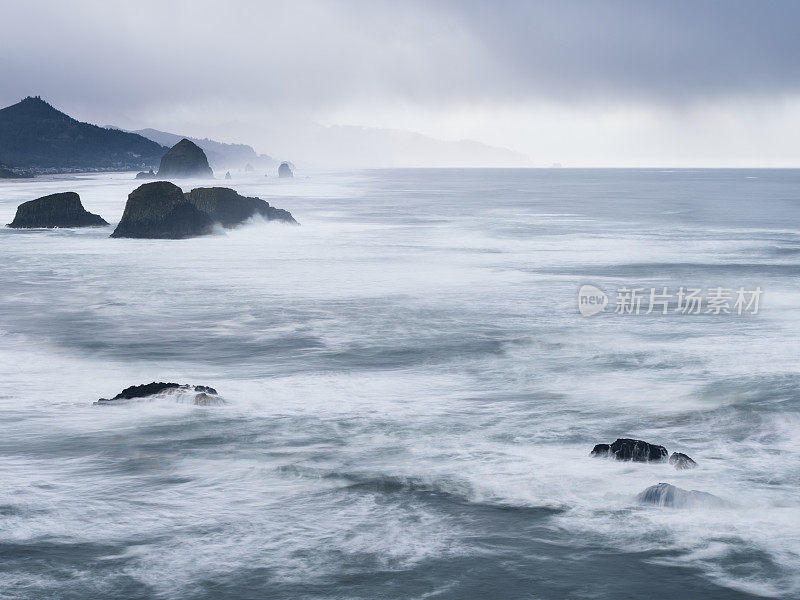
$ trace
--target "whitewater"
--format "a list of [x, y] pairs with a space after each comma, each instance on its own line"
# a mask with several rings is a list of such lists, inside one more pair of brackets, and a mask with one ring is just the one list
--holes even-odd
[[[189, 240], [109, 239], [129, 193], [139, 185], [128, 172], [0, 182], [0, 223], [10, 223], [19, 203], [50, 193], [76, 190], [86, 209], [107, 219], [109, 228], [0, 231], [0, 597], [13, 598], [637, 598], [797, 598], [800, 585], [800, 171], [792, 170], [405, 170], [317, 172], [288, 181], [241, 173], [220, 184], [291, 211], [300, 228], [253, 219], [244, 226]], [[619, 288], [762, 288], [757, 314], [617, 314], [613, 307]], [[92, 404], [129, 386], [155, 380], [213, 386], [225, 400], [225, 406], [197, 406], [165, 399], [114, 406]], [[640, 438], [692, 456], [697, 469], [591, 458], [592, 446], [621, 437]], [[660, 482], [717, 495], [726, 505], [676, 509], [638, 505], [636, 494]], [[602, 313], [585, 318], [578, 311], [577, 290], [588, 283], [608, 292], [610, 304]], [[178, 181], [185, 191], [209, 182]]]

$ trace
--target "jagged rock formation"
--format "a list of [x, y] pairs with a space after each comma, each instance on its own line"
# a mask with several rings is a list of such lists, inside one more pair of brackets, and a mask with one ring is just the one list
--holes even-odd
[[125, 389], [111, 399], [100, 398], [95, 404], [101, 404], [124, 403], [131, 400], [168, 398], [172, 398], [179, 402], [205, 406], [221, 405], [225, 403], [214, 388], [200, 385], [193, 386], [171, 382], [150, 382], [152, 383], [132, 386]]
[[291, 168], [288, 162], [282, 162], [278, 169], [278, 176], [281, 178], [289, 178], [293, 177], [293, 173]]
[[688, 508], [711, 507], [716, 508], [729, 506], [729, 503], [710, 493], [693, 490], [686, 490], [667, 483], [660, 483], [645, 489], [635, 498], [639, 503], [662, 507], [677, 508]]
[[73, 192], [64, 192], [49, 195], [23, 203], [17, 209], [14, 220], [7, 226], [13, 228], [65, 228], [109, 225], [108, 223], [98, 215], [89, 212], [85, 210], [77, 193]]
[[130, 194], [121, 220], [111, 237], [128, 238], [184, 239], [212, 233], [215, 223], [225, 227], [232, 227], [240, 224], [252, 217], [258, 215], [268, 220], [274, 220], [292, 224], [298, 224], [288, 211], [272, 207], [262, 199], [242, 196], [228, 187], [197, 188], [185, 194], [176, 184], [160, 181], [142, 185]]
[[674, 452], [669, 458], [669, 464], [672, 464], [676, 469], [680, 470], [691, 469], [697, 467], [697, 463], [691, 458], [687, 455], [683, 453]]
[[160, 181], [141, 185], [129, 195], [121, 221], [110, 237], [119, 238], [183, 239], [211, 233], [214, 223], [208, 214], [198, 209], [185, 198], [181, 188], [169, 182]]
[[135, 177], [136, 180], [143, 180], [154, 179], [157, 177], [153, 170], [151, 168], [149, 171], [145, 172], [139, 172]]
[[213, 173], [208, 163], [207, 157], [201, 148], [189, 140], [184, 138], [170, 149], [161, 159], [158, 175], [159, 178], [213, 177]]
[[611, 457], [617, 460], [627, 460], [637, 462], [661, 462], [667, 459], [668, 453], [665, 447], [658, 445], [652, 444], [639, 440], [621, 438], [610, 444], [597, 444], [592, 450], [591, 455], [597, 457]]
[[233, 227], [256, 215], [260, 215], [268, 220], [275, 220], [293, 224], [297, 224], [297, 222], [288, 211], [270, 206], [267, 202], [259, 198], [241, 196], [232, 189], [223, 187], [213, 187], [209, 188], [196, 188], [185, 195], [188, 201], [192, 203], [195, 207], [209, 215], [213, 221], [227, 227]]
[[166, 149], [157, 143], [136, 134], [80, 122], [59, 111], [39, 97], [29, 97], [16, 104], [0, 110], [0, 161], [28, 171], [49, 172], [91, 170], [136, 170], [156, 165]]

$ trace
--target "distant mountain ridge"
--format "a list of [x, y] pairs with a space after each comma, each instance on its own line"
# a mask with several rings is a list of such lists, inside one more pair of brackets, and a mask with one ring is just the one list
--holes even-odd
[[253, 147], [243, 144], [230, 144], [217, 141], [206, 138], [202, 139], [165, 132], [150, 128], [136, 130], [132, 132], [140, 135], [162, 145], [171, 147], [183, 139], [188, 139], [201, 148], [205, 153], [212, 168], [219, 170], [244, 168], [248, 163], [254, 167], [271, 168], [277, 165], [277, 161], [267, 155], [257, 154]]
[[39, 97], [28, 97], [18, 103], [0, 110], [0, 162], [15, 168], [41, 173], [46, 172], [89, 170], [135, 170], [151, 168], [158, 165], [167, 148], [152, 140], [138, 134], [119, 130], [109, 129], [78, 121], [59, 111]]

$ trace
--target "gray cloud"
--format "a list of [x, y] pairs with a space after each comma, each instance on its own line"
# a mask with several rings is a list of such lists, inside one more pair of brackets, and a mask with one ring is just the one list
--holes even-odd
[[354, 101], [431, 103], [438, 102], [522, 101], [545, 98], [576, 103], [600, 97], [614, 101], [684, 102], [721, 95], [795, 93], [800, 87], [800, 71], [796, 67], [800, 38], [796, 33], [800, 4], [794, 2], [602, 1], [573, 2], [548, 0], [536, 2], [294, 2], [290, 3], [146, 2], [125, 5], [95, 2], [25, 3], [4, 8], [7, 27], [2, 40], [3, 101], [11, 101], [32, 91], [62, 97], [65, 101], [116, 105], [122, 109], [192, 101], [256, 102], [266, 106], [311, 109]]
[[[409, 0], [402, 2], [324, 0], [281, 2], [188, 0], [114, 3], [86, 0], [53, 3], [32, 0], [3, 6], [4, 30], [0, 40], [0, 105], [10, 104], [29, 94], [39, 94], [70, 114], [89, 121], [131, 127], [183, 127], [182, 132], [199, 136], [241, 131], [240, 141], [265, 142], [263, 151], [273, 152], [281, 134], [287, 142], [311, 122], [396, 127], [391, 115], [406, 115], [404, 127], [430, 134], [439, 120], [454, 114], [482, 114], [491, 122], [505, 119], [507, 135], [487, 135], [478, 139], [537, 153], [547, 141], [540, 138], [541, 121], [522, 138], [508, 115], [536, 115], [537, 105], [573, 110], [583, 118], [598, 111], [637, 106], [651, 111], [655, 119], [627, 120], [627, 147], [603, 146], [607, 131], [592, 124], [573, 134], [576, 146], [593, 142], [597, 156], [637, 157], [641, 151], [629, 149], [651, 139], [657, 129], [652, 123], [668, 112], [690, 114], [693, 107], [800, 97], [800, 39], [795, 30], [800, 18], [800, 3], [783, 0], [753, 1], [541, 0], [537, 1]], [[685, 136], [676, 142], [671, 130], [660, 131], [682, 157], [699, 130], [696, 114], [682, 124]], [[748, 128], [730, 133], [734, 142], [745, 144], [751, 130], [758, 130], [758, 107], [743, 111]], [[468, 116], [440, 134], [451, 139], [480, 134], [479, 127], [458, 129]], [[561, 154], [560, 134], [550, 133], [551, 146]], [[762, 145], [762, 151], [783, 140], [775, 133]], [[704, 132], [710, 141], [732, 129], [728, 128]], [[729, 123], [743, 120], [729, 112], [721, 119]]]

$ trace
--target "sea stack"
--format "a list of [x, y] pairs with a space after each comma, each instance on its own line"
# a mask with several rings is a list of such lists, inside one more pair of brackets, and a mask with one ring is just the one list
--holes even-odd
[[197, 209], [207, 214], [214, 222], [226, 227], [233, 227], [254, 216], [258, 215], [268, 220], [273, 220], [293, 224], [299, 224], [288, 211], [270, 206], [268, 202], [259, 198], [242, 196], [232, 189], [223, 187], [213, 187], [209, 188], [197, 188], [186, 194], [186, 199]]
[[281, 178], [292, 178], [293, 174], [292, 170], [288, 162], [282, 162], [278, 169], [278, 176]]
[[8, 226], [12, 228], [64, 228], [98, 226], [108, 225], [108, 223], [98, 215], [89, 212], [85, 210], [77, 193], [73, 192], [63, 192], [42, 197], [23, 203], [18, 207], [14, 220]]
[[121, 221], [110, 237], [122, 238], [184, 239], [210, 233], [213, 229], [213, 222], [209, 215], [198, 209], [185, 198], [181, 188], [170, 182], [160, 181], [141, 185], [129, 195]]
[[213, 172], [209, 165], [207, 157], [201, 148], [189, 140], [184, 138], [174, 146], [162, 157], [158, 173], [158, 178], [179, 178], [200, 177], [213, 178]]

